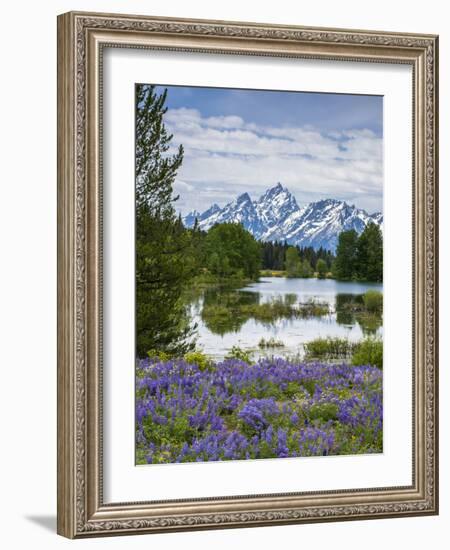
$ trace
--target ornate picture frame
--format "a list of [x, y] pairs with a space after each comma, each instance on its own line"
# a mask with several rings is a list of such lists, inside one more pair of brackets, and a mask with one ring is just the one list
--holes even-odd
[[[174, 531], [427, 515], [438, 514], [438, 84], [438, 37], [432, 35], [299, 27], [295, 26], [71, 12], [58, 16], [58, 533], [69, 538]], [[102, 120], [103, 53], [105, 48], [139, 48], [149, 52], [157, 50], [223, 54], [401, 64], [412, 67], [412, 204], [413, 268], [412, 389], [412, 484], [404, 486], [297, 492], [168, 500], [152, 500], [151, 490], [146, 502], [104, 502], [103, 450], [103, 256], [102, 191], [103, 187]]]

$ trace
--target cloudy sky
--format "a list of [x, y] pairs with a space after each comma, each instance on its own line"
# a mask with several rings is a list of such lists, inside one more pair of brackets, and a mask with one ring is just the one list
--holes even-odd
[[376, 96], [206, 88], [168, 86], [167, 102], [168, 110], [164, 119], [168, 131], [173, 134], [173, 147], [184, 144], [185, 156], [175, 184], [175, 192], [179, 194], [178, 208], [184, 215], [194, 209], [202, 212], [214, 203], [223, 206], [242, 192], [248, 192], [253, 199], [257, 198], [268, 188], [280, 182], [292, 192], [300, 205], [325, 198], [343, 199], [371, 213], [382, 210], [383, 169], [382, 164], [382, 97]]

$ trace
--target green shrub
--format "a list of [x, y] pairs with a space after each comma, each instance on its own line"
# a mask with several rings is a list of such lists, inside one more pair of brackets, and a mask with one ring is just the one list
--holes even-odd
[[299, 382], [296, 382], [292, 381], [287, 383], [286, 388], [283, 392], [284, 395], [290, 399], [297, 396], [302, 396], [302, 387]]
[[383, 297], [382, 293], [376, 290], [368, 290], [363, 296], [364, 305], [367, 310], [371, 312], [381, 312], [383, 307]]
[[318, 419], [322, 420], [326, 422], [330, 420], [336, 420], [338, 413], [338, 406], [333, 403], [319, 403], [312, 406], [309, 410], [307, 414], [310, 420], [314, 420]]
[[250, 364], [252, 360], [251, 355], [252, 357], [252, 352], [243, 350], [243, 349], [237, 346], [233, 346], [226, 356], [225, 355], [225, 359], [236, 359], [244, 362]]
[[323, 338], [319, 337], [303, 345], [308, 358], [312, 358], [335, 357], [333, 358], [344, 357], [350, 355], [355, 345], [344, 338], [334, 337], [329, 337]]
[[316, 385], [316, 381], [312, 379], [306, 379], [301, 382], [301, 384], [310, 395], [311, 396], [313, 396], [315, 391]]
[[167, 352], [163, 351], [159, 351], [155, 349], [152, 349], [147, 352], [147, 355], [151, 360], [164, 362], [170, 360], [173, 356]]
[[184, 359], [187, 363], [192, 364], [198, 366], [200, 370], [205, 370], [210, 367], [212, 363], [210, 359], [206, 354], [198, 350], [194, 350], [196, 351], [189, 352], [184, 355]]
[[328, 304], [316, 301], [313, 297], [307, 301], [303, 303], [299, 303], [297, 307], [294, 311], [296, 312], [296, 316], [300, 318], [321, 317], [329, 314], [330, 312]]
[[356, 344], [352, 359], [352, 365], [369, 365], [376, 366], [381, 369], [383, 366], [383, 343], [381, 339], [375, 338], [368, 338]]

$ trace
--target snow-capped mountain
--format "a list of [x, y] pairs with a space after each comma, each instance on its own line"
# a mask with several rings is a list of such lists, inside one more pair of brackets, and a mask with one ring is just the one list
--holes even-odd
[[258, 239], [266, 241], [286, 241], [290, 244], [302, 246], [311, 246], [317, 249], [321, 247], [335, 252], [339, 233], [344, 230], [355, 229], [359, 234], [371, 220], [381, 227], [383, 222], [383, 215], [379, 212], [369, 215], [366, 211], [347, 204], [346, 202], [334, 199], [329, 199], [313, 202], [300, 208], [290, 191], [279, 183], [274, 187], [267, 190], [258, 200], [252, 201], [248, 193], [244, 193], [221, 209], [216, 203], [203, 213], [194, 211], [188, 214], [183, 220], [186, 227], [192, 227], [197, 219], [200, 228], [207, 231], [217, 223], [229, 222], [240, 223]]
[[[265, 229], [265, 226], [259, 216], [254, 203], [251, 199], [248, 193], [244, 193], [221, 209], [213, 208], [212, 212], [207, 216], [208, 211], [200, 215], [198, 221], [201, 229], [207, 230], [217, 223], [231, 222], [236, 223], [240, 223], [257, 238], [260, 238]], [[189, 224], [185, 220], [185, 225]]]
[[199, 223], [210, 218], [215, 214], [221, 210], [217, 204], [213, 204], [210, 208], [205, 211], [206, 212], [201, 213], [195, 210], [191, 212], [183, 219], [185, 226], [190, 227], [194, 225], [196, 218]]
[[383, 221], [383, 216], [381, 212], [376, 212], [370, 216], [374, 222], [375, 222], [379, 225], [382, 225]]
[[269, 189], [254, 203], [256, 211], [262, 223], [269, 227], [273, 226], [276, 223], [281, 224], [292, 214], [299, 211], [299, 208], [295, 198], [290, 192], [279, 183], [274, 187]]

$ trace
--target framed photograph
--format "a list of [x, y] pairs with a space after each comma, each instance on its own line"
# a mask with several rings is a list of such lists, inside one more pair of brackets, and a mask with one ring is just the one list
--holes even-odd
[[438, 37], [429, 35], [71, 12], [58, 17], [58, 533], [69, 538], [438, 514], [438, 350], [437, 271]]

